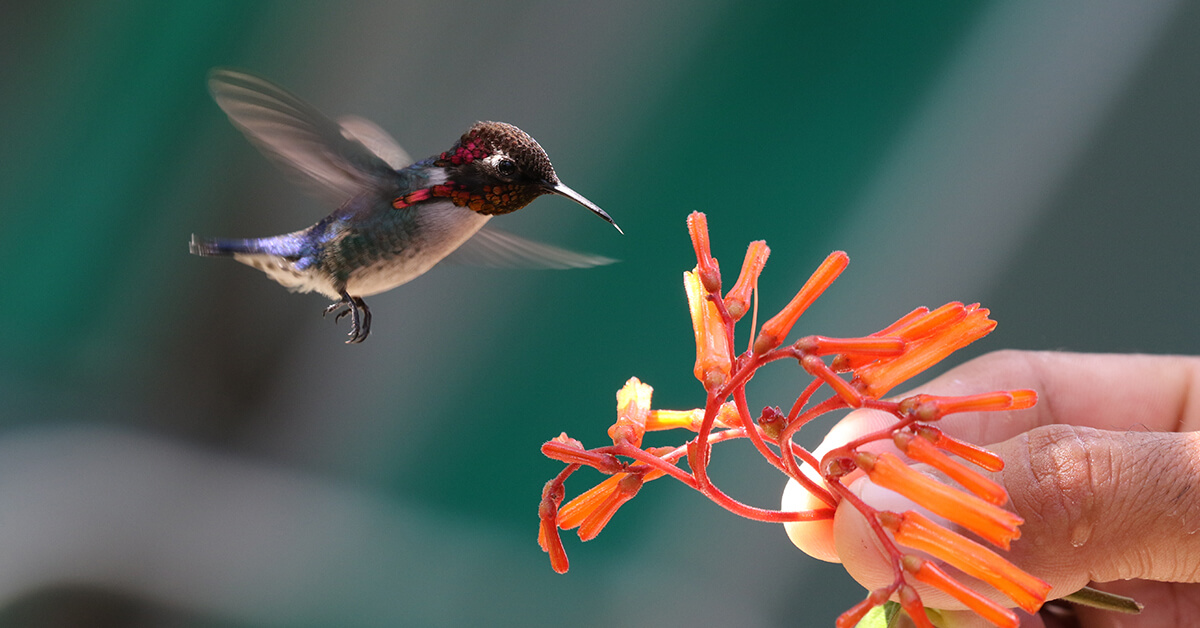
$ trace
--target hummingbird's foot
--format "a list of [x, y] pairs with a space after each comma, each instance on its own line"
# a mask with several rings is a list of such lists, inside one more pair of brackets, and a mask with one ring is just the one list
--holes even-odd
[[341, 301], [333, 303], [324, 310], [323, 317], [334, 312], [338, 312], [335, 317], [335, 324], [348, 313], [351, 317], [351, 327], [346, 344], [359, 343], [364, 341], [370, 333], [371, 315], [370, 309], [361, 297], [353, 297], [343, 291]]

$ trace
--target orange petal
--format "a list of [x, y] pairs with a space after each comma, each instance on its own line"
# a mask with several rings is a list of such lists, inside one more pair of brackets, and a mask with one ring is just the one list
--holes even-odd
[[569, 567], [569, 562], [558, 531], [557, 518], [558, 507], [561, 503], [564, 496], [562, 483], [557, 480], [551, 480], [545, 485], [539, 509], [539, 516], [540, 522], [538, 540], [539, 544], [544, 551], [550, 554], [552, 568], [558, 573], [565, 573]]
[[910, 619], [917, 628], [936, 628], [929, 619], [922, 602], [915, 589], [906, 584], [900, 587], [898, 591], [898, 599], [901, 606], [908, 615]]
[[[581, 526], [586, 519], [594, 512], [604, 506], [605, 502], [611, 498], [613, 494], [619, 491], [622, 480], [632, 474], [624, 473], [618, 473], [607, 478], [592, 488], [586, 491], [562, 506], [558, 511], [558, 526], [562, 529], [571, 529]], [[644, 473], [641, 479], [641, 484], [663, 477], [666, 473], [657, 469], [651, 469]]]
[[684, 284], [687, 295], [696, 345], [696, 359], [694, 374], [708, 391], [726, 382], [731, 371], [731, 359], [725, 325], [716, 305], [708, 299], [701, 285], [699, 270], [684, 273]]
[[734, 286], [726, 295], [724, 300], [727, 312], [734, 321], [740, 320], [749, 309], [752, 290], [756, 289], [758, 278], [771, 251], [763, 240], [750, 242], [740, 274]]
[[904, 352], [906, 343], [904, 339], [897, 337], [878, 337], [872, 336], [860, 338], [832, 338], [821, 336], [806, 336], [795, 343], [795, 347], [800, 350], [815, 355], [848, 354], [855, 356], [860, 355], [875, 359], [882, 357], [897, 356]]
[[952, 353], [982, 337], [994, 329], [996, 323], [987, 318], [989, 310], [975, 306], [969, 309], [966, 316], [952, 324], [939, 327], [930, 334], [909, 342], [904, 353], [898, 357], [881, 359], [856, 370], [856, 377], [863, 389], [864, 394], [878, 399], [895, 386], [930, 368]]
[[617, 421], [608, 429], [608, 434], [615, 444], [627, 443], [639, 448], [646, 429], [645, 425], [650, 413], [651, 400], [653, 388], [643, 383], [635, 377], [631, 377], [617, 393]]
[[936, 428], [929, 426], [921, 425], [916, 428], [916, 433], [934, 444], [938, 448], [956, 455], [988, 471], [997, 472], [1004, 468], [1004, 461], [996, 454], [973, 444], [958, 440], [945, 434]]
[[559, 509], [557, 518], [559, 527], [568, 530], [579, 526], [587, 516], [603, 503], [613, 493], [617, 490], [617, 484], [626, 474], [620, 473], [609, 477], [565, 504]]
[[703, 420], [704, 409], [696, 409], [684, 411], [676, 410], [664, 410], [660, 409], [650, 411], [645, 427], [647, 431], [656, 431], [680, 428], [695, 431]]
[[1031, 390], [1016, 390], [1014, 391], [998, 391], [959, 396], [941, 396], [921, 394], [912, 396], [901, 401], [900, 410], [911, 414], [923, 422], [937, 421], [947, 414], [966, 412], [984, 412], [1026, 409], [1036, 404], [1037, 398], [1036, 392]]
[[912, 556], [904, 557], [905, 567], [917, 580], [948, 593], [981, 617], [999, 628], [1015, 628], [1019, 625], [1017, 616], [1014, 612], [951, 578], [946, 573], [931, 562]]
[[549, 554], [551, 565], [555, 572], [562, 574], [567, 572], [569, 568], [569, 560], [567, 556], [559, 534], [558, 528], [552, 520], [544, 519], [540, 521], [538, 542], [542, 549]]
[[567, 439], [571, 442], [565, 442], [557, 438], [543, 444], [541, 448], [543, 455], [567, 464], [580, 464], [593, 467], [604, 473], [615, 473], [620, 471], [623, 467], [619, 459], [611, 454], [595, 452], [583, 449], [581, 444], [573, 439]]
[[[904, 338], [895, 334], [896, 331], [908, 328], [917, 321], [923, 319], [929, 312], [928, 307], [919, 307], [882, 330], [871, 334], [872, 337], [895, 337], [903, 340]], [[856, 369], [879, 359], [879, 356], [869, 355], [839, 355], [834, 359], [833, 368], [840, 373]]]
[[[660, 410], [650, 410], [645, 427], [647, 432], [680, 428], [696, 431], [700, 428], [705, 413], [704, 409], [696, 409], [684, 411], [678, 410]], [[726, 428], [735, 428], [741, 426], [741, 420], [734, 402], [725, 402], [719, 409], [715, 422], [716, 426]]]
[[907, 432], [897, 432], [892, 439], [903, 452], [915, 461], [925, 463], [941, 471], [975, 495], [990, 503], [1001, 506], [1009, 499], [1006, 490], [999, 484], [945, 455], [928, 440]]
[[930, 554], [952, 565], [958, 569], [987, 583], [999, 590], [1028, 612], [1033, 613], [1041, 606], [1050, 590], [1050, 585], [1016, 567], [982, 545], [952, 532], [914, 511], [909, 511], [900, 516], [894, 513], [880, 513], [879, 520], [886, 527], [893, 530], [896, 542], [907, 547]]
[[583, 520], [578, 531], [579, 538], [583, 541], [587, 541], [596, 537], [620, 507], [636, 495], [643, 483], [642, 475], [624, 474], [618, 480], [614, 490], [609, 493]]
[[694, 249], [697, 255], [698, 267], [697, 273], [704, 288], [709, 292], [719, 294], [721, 282], [719, 267], [716, 259], [712, 257], [706, 215], [700, 212], [694, 212], [687, 217], [687, 224]]
[[[907, 324], [896, 324], [889, 326], [887, 335], [892, 335], [902, 337], [908, 340], [914, 340], [930, 335], [946, 326], [956, 323], [966, 316], [969, 309], [960, 302], [950, 302], [933, 311], [928, 311], [922, 316], [909, 318], [912, 314], [901, 319], [901, 321], [908, 320]], [[881, 331], [880, 335], [884, 335]]]
[[843, 400], [851, 407], [856, 408], [861, 407], [865, 399], [864, 395], [850, 383], [838, 376], [836, 372], [815, 355], [805, 355], [800, 360], [801, 367], [810, 374], [817, 377], [827, 385]]
[[788, 305], [775, 316], [764, 324], [753, 348], [754, 353], [760, 355], [778, 346], [788, 334], [798, 318], [832, 283], [848, 265], [849, 259], [846, 253], [841, 251], [834, 251], [822, 263]]
[[875, 456], [871, 454], [860, 452], [854, 458], [856, 464], [865, 471], [872, 483], [899, 493], [933, 512], [959, 524], [998, 546], [1008, 549], [1011, 540], [1020, 537], [1019, 525], [1024, 522], [1019, 516], [977, 497], [941, 483], [909, 467], [893, 454], [885, 453]]

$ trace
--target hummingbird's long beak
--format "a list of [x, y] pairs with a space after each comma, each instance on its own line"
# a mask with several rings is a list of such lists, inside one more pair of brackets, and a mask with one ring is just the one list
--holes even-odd
[[549, 192], [566, 197], [584, 206], [616, 228], [620, 234], [624, 234], [620, 228], [606, 212], [590, 201], [561, 182], [544, 182], [543, 185]]

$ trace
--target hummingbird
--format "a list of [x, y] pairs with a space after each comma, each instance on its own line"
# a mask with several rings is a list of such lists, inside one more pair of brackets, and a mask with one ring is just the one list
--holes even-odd
[[335, 300], [322, 314], [335, 314], [335, 323], [348, 314], [352, 323], [346, 343], [362, 343], [370, 334], [371, 312], [363, 297], [385, 292], [416, 278], [451, 254], [468, 262], [496, 265], [566, 268], [595, 266], [616, 261], [604, 257], [581, 254], [532, 241], [484, 226], [492, 217], [521, 209], [541, 195], [552, 194], [571, 199], [622, 231], [605, 211], [561, 182], [544, 150], [530, 135], [508, 123], [482, 121], [471, 126], [449, 150], [415, 163], [392, 137], [374, 123], [354, 115], [333, 120], [283, 88], [251, 73], [216, 67], [208, 76], [209, 92], [231, 121], [271, 162], [294, 175], [317, 194], [339, 204], [331, 214], [307, 228], [277, 236], [243, 239], [191, 238], [189, 252], [202, 256], [227, 256], [265, 272], [268, 277], [295, 292], [317, 292]]

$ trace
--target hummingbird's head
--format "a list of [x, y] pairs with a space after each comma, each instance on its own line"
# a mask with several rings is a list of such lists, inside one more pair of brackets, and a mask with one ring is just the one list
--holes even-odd
[[548, 157], [536, 140], [515, 126], [499, 122], [478, 122], [470, 128], [450, 150], [441, 154], [435, 164], [446, 169], [448, 182], [454, 186], [456, 193], [451, 195], [456, 203], [486, 215], [504, 214], [520, 209], [545, 193], [564, 196], [584, 206], [620, 230], [610, 217], [596, 205], [560, 182]]

